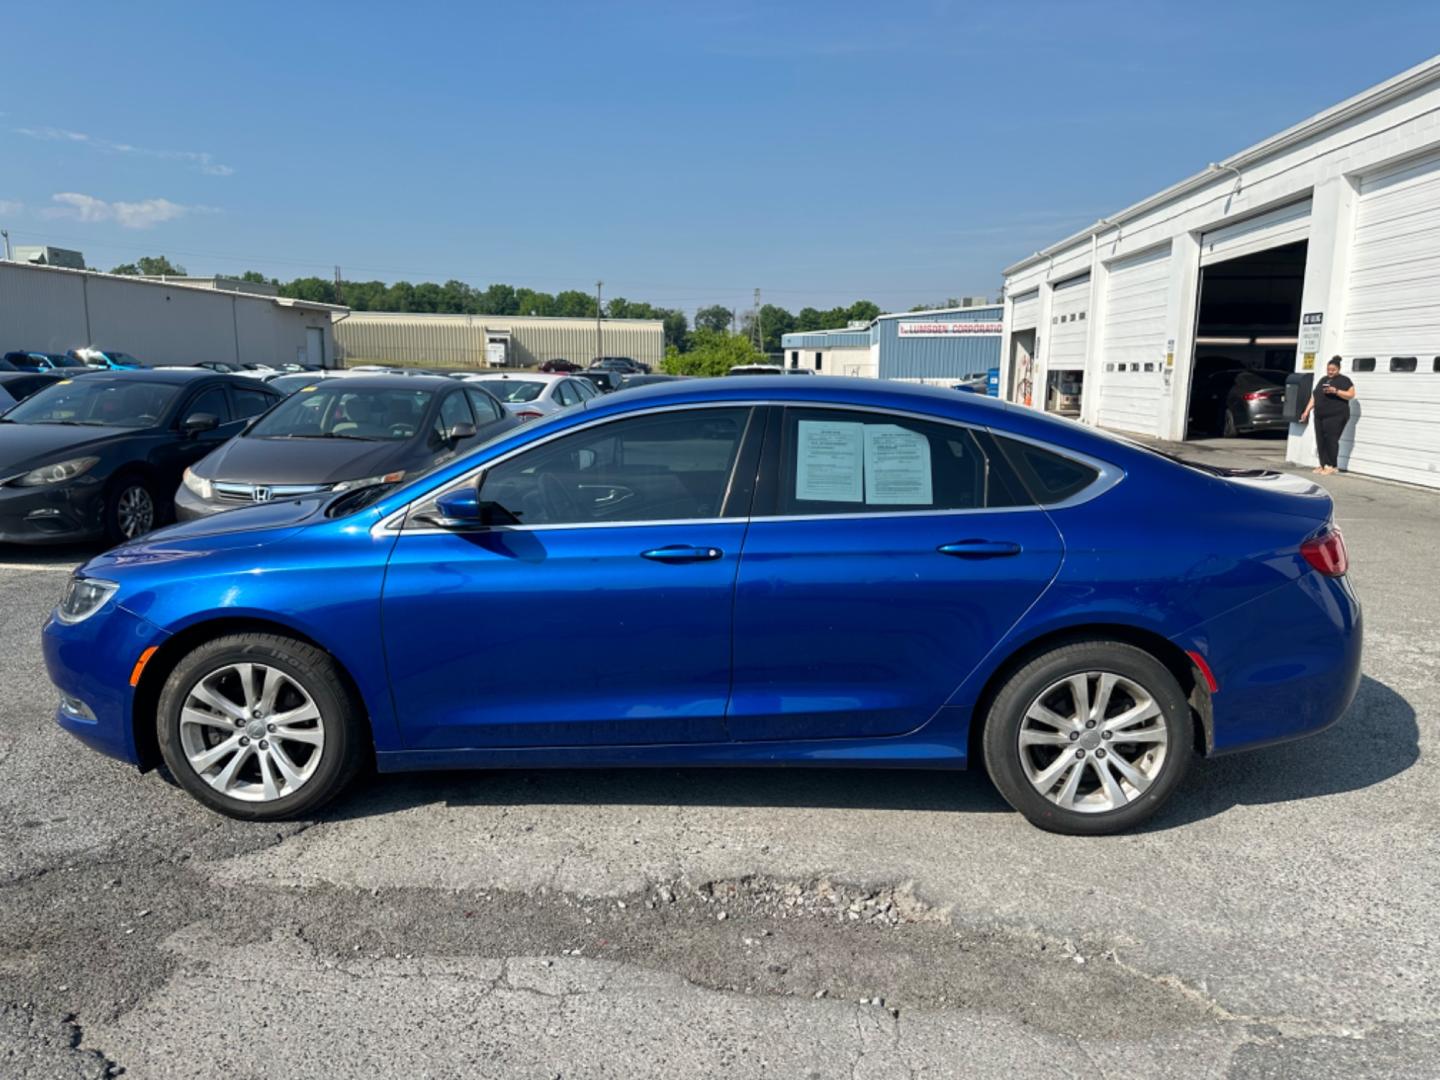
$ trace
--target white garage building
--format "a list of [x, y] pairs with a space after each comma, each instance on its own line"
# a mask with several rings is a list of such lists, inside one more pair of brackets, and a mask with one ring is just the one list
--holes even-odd
[[[1440, 77], [1440, 56], [1264, 141], [1007, 268], [1001, 382], [1003, 396], [1043, 409], [1059, 387], [1080, 391], [1083, 422], [1168, 439], [1183, 439], [1198, 422], [1207, 369], [1222, 364], [1323, 374], [1325, 360], [1337, 354], [1359, 390], [1339, 460], [1343, 469], [1440, 488]], [[1302, 465], [1316, 462], [1312, 433], [1292, 424], [1287, 457]]]

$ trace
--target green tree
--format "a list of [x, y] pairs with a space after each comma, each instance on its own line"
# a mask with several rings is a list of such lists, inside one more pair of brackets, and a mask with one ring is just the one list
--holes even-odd
[[564, 290], [554, 297], [553, 315], [564, 317], [585, 317], [594, 318], [596, 314], [596, 300], [591, 294], [577, 290]]
[[867, 322], [871, 321], [881, 314], [881, 308], [869, 300], [858, 300], [848, 308], [847, 317], [847, 323], [861, 321]]
[[941, 302], [925, 304], [919, 304], [908, 310], [913, 311], [940, 310], [961, 307], [961, 302], [959, 298], [949, 298]]
[[657, 313], [663, 318], [664, 326], [664, 338], [667, 350], [673, 348], [679, 351], [686, 351], [690, 346], [690, 337], [687, 320], [683, 311], [675, 309], [657, 309]]
[[507, 284], [496, 283], [489, 286], [483, 291], [475, 294], [473, 310], [479, 314], [502, 315], [512, 315], [522, 313], [517, 296], [517, 289]]
[[388, 287], [384, 295], [384, 310], [396, 312], [413, 312], [417, 310], [415, 303], [415, 286], [411, 283], [404, 281], [398, 281]]
[[551, 316], [556, 314], [555, 307], [555, 297], [551, 294], [539, 292], [528, 288], [518, 288], [515, 295], [516, 307], [515, 314], [537, 316]]
[[724, 376], [734, 365], [762, 363], [766, 362], [765, 356], [756, 350], [751, 340], [740, 334], [698, 328], [692, 333], [690, 350], [682, 353], [677, 347], [667, 346], [662, 366], [667, 373], [708, 376]]
[[[786, 309], [776, 305], [766, 304], [761, 307], [760, 312], [762, 339], [762, 351], [768, 354], [779, 352], [782, 348], [782, 335], [794, 331], [796, 327], [796, 317]], [[753, 338], [753, 314], [747, 314], [743, 329], [746, 336]]]
[[714, 332], [728, 332], [732, 324], [732, 310], [719, 304], [702, 308], [697, 311], [695, 321], [696, 330], [706, 330]]
[[291, 298], [324, 303], [335, 303], [335, 286], [333, 280], [314, 276], [295, 279], [280, 286], [280, 295]]
[[268, 283], [275, 284], [279, 283], [271, 279], [267, 279], [262, 273], [248, 269], [239, 276], [239, 280], [251, 283], [264, 284]]
[[111, 274], [155, 276], [188, 276], [186, 270], [177, 264], [172, 263], [164, 255], [152, 257], [148, 256], [139, 258], [136, 262], [123, 264], [112, 269]]

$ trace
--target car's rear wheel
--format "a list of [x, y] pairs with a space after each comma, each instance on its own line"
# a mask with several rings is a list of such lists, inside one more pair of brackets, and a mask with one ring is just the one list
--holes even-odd
[[1236, 437], [1239, 433], [1238, 426], [1233, 411], [1228, 408], [1225, 411], [1223, 419], [1223, 433], [1225, 437]]
[[986, 720], [983, 737], [984, 759], [992, 780], [1009, 803], [1035, 825], [1051, 831], [1077, 835], [1100, 835], [1130, 829], [1154, 814], [1180, 783], [1193, 754], [1193, 725], [1189, 705], [1174, 675], [1149, 653], [1123, 642], [1091, 640], [1064, 645], [1034, 658], [1017, 670], [999, 690]]
[[222, 637], [199, 646], [177, 664], [163, 687], [157, 712], [157, 734], [163, 758], [178, 783], [205, 805], [226, 815], [247, 820], [271, 820], [307, 814], [336, 796], [357, 773], [362, 757], [363, 726], [358, 709], [332, 657], [311, 645], [278, 635], [250, 633]]

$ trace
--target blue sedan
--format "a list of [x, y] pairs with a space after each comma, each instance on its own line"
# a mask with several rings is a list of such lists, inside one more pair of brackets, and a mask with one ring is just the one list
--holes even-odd
[[508, 432], [406, 483], [264, 504], [165, 529], [98, 557], [76, 571], [42, 634], [47, 667], [60, 693], [58, 722], [90, 746], [146, 770], [161, 763], [204, 805], [238, 818], [264, 820], [313, 813], [373, 758], [381, 771], [466, 767], [780, 765], [958, 768], [981, 763], [1008, 802], [1039, 827], [1081, 835], [1126, 830], [1148, 817], [1176, 790], [1195, 754], [1216, 755], [1313, 733], [1338, 720], [1360, 681], [1361, 617], [1327, 493], [1292, 476], [1197, 467], [1077, 425], [973, 395], [854, 379], [740, 378], [669, 383], [600, 399]]

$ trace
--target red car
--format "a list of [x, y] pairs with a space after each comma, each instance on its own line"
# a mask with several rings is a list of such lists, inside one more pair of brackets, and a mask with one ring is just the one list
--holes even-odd
[[583, 370], [580, 364], [559, 358], [545, 361], [538, 368], [539, 372], [552, 373], [574, 373]]

